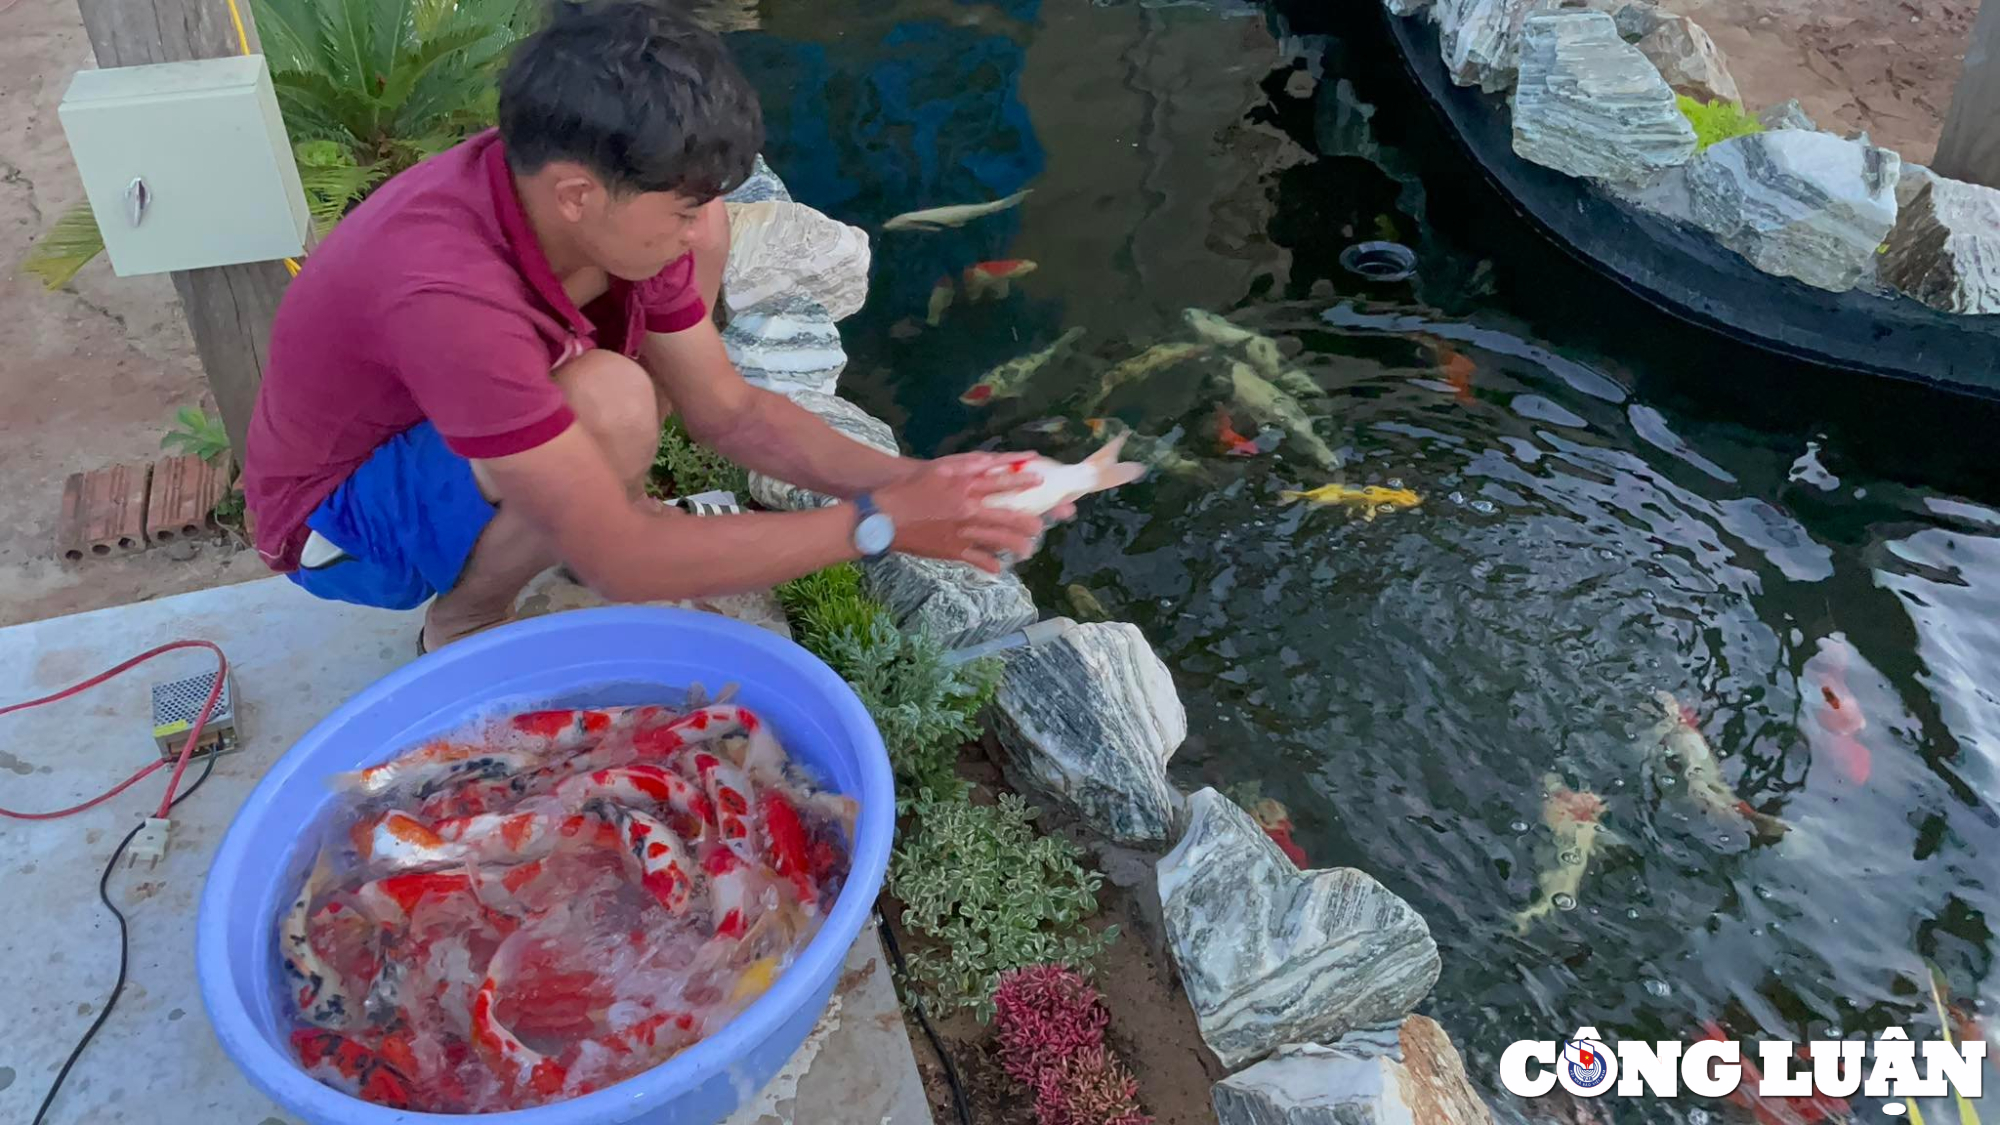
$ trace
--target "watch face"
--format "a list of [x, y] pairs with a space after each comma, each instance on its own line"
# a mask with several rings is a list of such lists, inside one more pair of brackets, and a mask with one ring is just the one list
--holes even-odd
[[862, 520], [855, 530], [856, 547], [866, 555], [878, 555], [888, 550], [893, 540], [894, 524], [886, 514], [875, 513]]

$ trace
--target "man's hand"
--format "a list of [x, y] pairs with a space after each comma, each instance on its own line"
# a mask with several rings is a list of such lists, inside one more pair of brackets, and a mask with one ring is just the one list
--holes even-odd
[[991, 574], [1001, 570], [1000, 553], [1019, 558], [1029, 555], [1043, 527], [1040, 517], [986, 506], [985, 497], [1034, 485], [1037, 481], [1033, 473], [1001, 474], [993, 471], [1008, 460], [995, 454], [968, 454], [931, 461], [912, 462], [910, 470], [875, 494], [876, 503], [896, 523], [895, 550], [934, 559], [965, 562]]

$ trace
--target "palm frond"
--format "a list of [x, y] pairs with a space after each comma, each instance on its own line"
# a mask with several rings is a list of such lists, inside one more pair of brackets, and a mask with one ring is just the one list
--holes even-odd
[[263, 52], [271, 70], [325, 70], [321, 22], [310, 0], [251, 0], [252, 14]]
[[301, 161], [298, 171], [317, 233], [323, 238], [346, 212], [386, 176], [387, 172], [381, 165], [362, 166], [346, 165], [307, 165]]
[[22, 265], [24, 271], [36, 277], [50, 290], [57, 289], [73, 278], [81, 268], [104, 250], [103, 237], [87, 202], [78, 204], [65, 212], [37, 243]]
[[353, 147], [364, 147], [373, 140], [376, 106], [370, 98], [355, 88], [341, 84], [323, 72], [315, 70], [287, 70], [272, 73], [271, 77], [288, 132], [295, 139], [322, 137], [346, 141]]
[[[468, 27], [445, 31], [437, 36], [398, 53], [380, 96], [383, 107], [399, 126], [409, 119], [404, 110], [419, 86], [434, 73], [452, 69], [452, 63], [471, 49], [504, 34], [502, 29], [491, 27]], [[467, 72], [463, 67], [443, 76], [448, 84], [470, 93], [492, 80], [482, 71]]]
[[370, 0], [320, 0], [316, 5], [327, 49], [323, 74], [336, 86], [371, 98], [378, 86], [378, 75], [370, 65], [373, 54]]
[[[420, 41], [413, 28], [414, 7], [420, 0], [367, 0], [370, 9], [371, 49], [369, 64], [379, 86], [393, 80], [393, 72], [399, 58], [411, 43]], [[344, 0], [356, 4], [362, 0]]]

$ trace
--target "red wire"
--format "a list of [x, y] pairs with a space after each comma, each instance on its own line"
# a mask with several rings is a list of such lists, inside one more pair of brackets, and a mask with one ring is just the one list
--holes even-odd
[[[228, 666], [226, 656], [218, 646], [206, 640], [183, 640], [162, 645], [134, 657], [92, 678], [47, 696], [1, 707], [0, 716], [72, 697], [115, 677], [134, 667], [166, 652], [189, 648], [206, 648], [214, 653], [218, 663], [215, 679], [205, 703], [193, 723], [176, 763], [165, 794], [154, 816], [166, 817], [189, 760], [204, 728], [218, 702], [226, 681]], [[109, 800], [164, 766], [165, 760], [153, 761], [110, 790], [81, 804], [49, 812], [23, 812], [0, 808], [0, 817], [32, 821], [53, 820], [77, 814]]]

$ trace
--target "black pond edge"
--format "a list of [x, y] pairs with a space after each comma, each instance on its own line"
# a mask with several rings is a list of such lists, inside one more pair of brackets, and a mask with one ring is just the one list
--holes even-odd
[[1454, 84], [1443, 65], [1437, 28], [1426, 18], [1390, 16], [1376, 0], [1360, 0], [1375, 7], [1398, 50], [1405, 71], [1443, 122], [1462, 154], [1529, 229], [1571, 259], [1672, 318], [1748, 348], [1810, 365], [1919, 384], [1955, 393], [2000, 401], [2000, 318], [1947, 315], [1907, 298], [1887, 298], [1859, 291], [1837, 294], [1763, 273], [1705, 233], [1619, 202], [1589, 182], [1522, 160], [1512, 150], [1511, 113], [1504, 98]]

